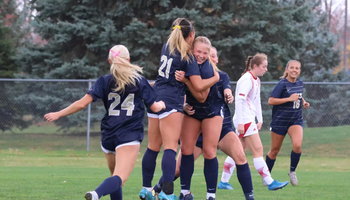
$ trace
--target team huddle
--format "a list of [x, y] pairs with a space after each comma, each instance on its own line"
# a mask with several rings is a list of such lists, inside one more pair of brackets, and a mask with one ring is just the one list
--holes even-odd
[[[271, 128], [271, 149], [264, 160], [262, 143], [258, 134], [263, 122], [260, 98], [260, 78], [267, 71], [268, 61], [266, 54], [258, 53], [247, 58], [245, 69], [237, 84], [234, 97], [231, 89], [229, 76], [217, 67], [218, 60], [217, 51], [208, 38], [201, 36], [195, 37], [195, 30], [191, 22], [184, 18], [178, 18], [173, 23], [168, 40], [162, 47], [157, 79], [151, 85], [141, 74], [142, 68], [131, 63], [128, 49], [122, 45], [113, 46], [109, 52], [110, 74], [99, 77], [84, 97], [62, 110], [46, 114], [45, 118], [51, 122], [81, 110], [94, 101], [102, 99], [106, 112], [101, 122], [101, 148], [105, 155], [111, 176], [103, 181], [96, 189], [85, 194], [85, 200], [98, 200], [103, 196], [110, 195], [111, 200], [122, 200], [122, 187], [134, 168], [144, 134], [143, 120], [146, 104], [148, 120], [148, 145], [142, 161], [142, 170], [143, 186], [139, 194], [140, 200], [193, 200], [195, 195], [191, 193], [191, 180], [194, 170], [194, 162], [202, 153], [204, 158], [204, 174], [207, 187], [207, 200], [215, 200], [216, 189], [232, 189], [229, 180], [235, 167], [245, 199], [254, 200], [254, 195], [251, 174], [245, 153], [247, 147], [252, 151], [254, 166], [261, 176], [263, 184], [269, 190], [277, 190], [286, 186], [290, 181], [280, 182], [272, 178], [271, 172], [286, 134], [290, 136], [293, 145], [289, 174], [291, 184], [295, 186], [298, 182], [295, 171], [300, 159], [303, 134], [302, 106], [307, 109], [310, 105], [302, 98], [303, 82], [297, 78], [300, 73], [301, 63], [293, 59], [287, 63], [284, 75], [272, 91], [268, 104], [273, 106]], [[161, 164], [162, 176], [156, 185], [152, 185], [156, 164], [156, 160], [162, 146], [164, 150]], [[225, 161], [221, 181], [217, 186], [218, 172], [217, 148], [228, 156]], [[180, 177], [181, 191], [178, 198], [174, 193], [174, 181]], [[232, 117], [228, 104], [235, 103], [235, 111]]]

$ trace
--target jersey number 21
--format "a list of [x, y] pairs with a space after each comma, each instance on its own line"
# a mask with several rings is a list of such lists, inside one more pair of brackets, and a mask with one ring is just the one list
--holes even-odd
[[[173, 60], [173, 58], [167, 59], [167, 56], [163, 55], [161, 57], [161, 62], [162, 62], [161, 66], [160, 66], [158, 71], [159, 75], [168, 79], [169, 77], [170, 68]], [[165, 71], [163, 73], [163, 71], [165, 67]]]

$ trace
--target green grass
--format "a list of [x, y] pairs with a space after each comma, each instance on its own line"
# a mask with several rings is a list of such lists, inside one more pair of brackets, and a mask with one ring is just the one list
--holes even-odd
[[[99, 137], [92, 137], [90, 143], [90, 151], [86, 151], [86, 137], [67, 136], [58, 134], [0, 134], [0, 200], [43, 200], [82, 199], [85, 192], [96, 188], [109, 174], [105, 159], [100, 149]], [[255, 195], [256, 199], [284, 199], [288, 200], [297, 199], [350, 199], [350, 194], [346, 191], [350, 185], [350, 158], [350, 150], [348, 146], [350, 139], [349, 126], [342, 127], [306, 128], [304, 132], [303, 154], [297, 170], [299, 184], [296, 188], [290, 185], [283, 189], [276, 191], [268, 191], [266, 187], [263, 187], [261, 179], [253, 166], [251, 154], [247, 151], [247, 158], [251, 168]], [[129, 179], [123, 188], [124, 200], [131, 200], [138, 199], [138, 193], [142, 186], [141, 160], [147, 144], [147, 137], [145, 137], [136, 165]], [[273, 178], [283, 181], [288, 180], [289, 156], [291, 149], [290, 138], [287, 136], [272, 173]], [[203, 158], [200, 157], [195, 166], [195, 171], [192, 180], [192, 191], [195, 195], [195, 199], [205, 199], [206, 189], [203, 173]], [[235, 174], [230, 181], [235, 191], [217, 190], [217, 199], [244, 199], [243, 194]], [[265, 153], [269, 150], [270, 136], [267, 132], [261, 132], [261, 136]], [[223, 163], [226, 156], [220, 151], [218, 155], [219, 163], [219, 180], [221, 175]], [[161, 171], [160, 166], [162, 154], [159, 154], [157, 162], [157, 167], [154, 182], [160, 177]], [[175, 188], [176, 195], [180, 192], [179, 181], [175, 181]], [[109, 199], [107, 196], [101, 199]]]

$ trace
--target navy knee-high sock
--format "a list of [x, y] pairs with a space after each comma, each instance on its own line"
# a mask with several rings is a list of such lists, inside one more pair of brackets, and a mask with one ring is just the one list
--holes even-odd
[[191, 179], [194, 171], [194, 156], [193, 154], [189, 155], [183, 155], [183, 153], [181, 158], [180, 173], [180, 179], [181, 189], [184, 190], [190, 190], [191, 183]]
[[295, 171], [300, 159], [301, 155], [301, 153], [295, 153], [293, 150], [291, 153], [291, 158], [290, 171]]
[[142, 167], [143, 185], [145, 187], [152, 187], [152, 182], [156, 166], [156, 162], [157, 156], [159, 152], [154, 151], [148, 148], [147, 149], [142, 160]]
[[122, 200], [122, 187], [119, 187], [121, 188], [116, 191], [110, 194], [110, 199], [113, 200]]
[[204, 162], [204, 174], [207, 186], [207, 193], [216, 193], [217, 182], [218, 176], [218, 161], [216, 156], [215, 158], [211, 159], [205, 159]]
[[163, 181], [162, 189], [165, 194], [170, 195], [168, 194], [173, 194], [173, 181], [175, 176], [176, 162], [176, 153], [174, 150], [170, 149], [165, 149], [164, 152], [162, 160]]
[[268, 155], [266, 155], [266, 160], [265, 161], [270, 172], [271, 173], [273, 167], [276, 160], [277, 159], [272, 160], [274, 159], [270, 159]]
[[253, 187], [251, 173], [248, 162], [247, 163], [242, 165], [238, 165], [236, 164], [237, 173], [237, 177], [239, 182], [241, 185], [243, 191], [246, 196], [246, 194], [250, 195], [253, 194]]
[[95, 190], [95, 191], [98, 195], [100, 199], [101, 197], [115, 192], [121, 188], [122, 181], [120, 177], [118, 176], [113, 176], [104, 180]]

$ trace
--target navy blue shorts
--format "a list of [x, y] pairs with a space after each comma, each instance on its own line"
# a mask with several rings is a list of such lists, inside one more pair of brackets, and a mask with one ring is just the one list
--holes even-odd
[[[220, 135], [219, 142], [230, 132], [234, 132], [232, 126], [231, 127], [229, 126], [224, 126], [226, 127], [222, 127], [222, 130]], [[196, 145], [198, 147], [202, 149], [203, 149], [203, 137], [201, 133], [197, 140]]]
[[282, 125], [277, 123], [275, 124], [271, 124], [270, 127], [270, 131], [271, 131], [279, 135], [285, 136], [287, 133], [289, 128], [294, 125], [301, 125], [299, 126], [303, 127], [303, 120], [302, 118], [300, 119], [295, 120], [297, 121], [292, 122], [287, 125]]

